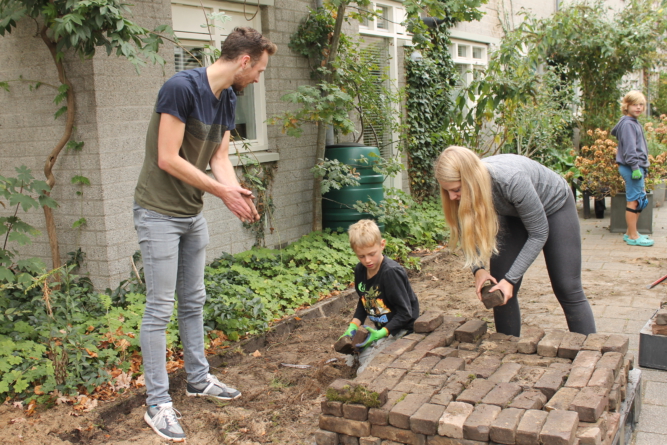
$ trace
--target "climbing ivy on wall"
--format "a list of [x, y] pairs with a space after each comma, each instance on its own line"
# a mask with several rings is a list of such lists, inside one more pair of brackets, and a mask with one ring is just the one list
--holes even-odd
[[437, 184], [433, 172], [433, 162], [445, 146], [440, 131], [450, 121], [450, 111], [453, 107], [450, 93], [455, 83], [456, 71], [449, 49], [450, 43], [448, 27], [444, 23], [429, 31], [432, 44], [430, 48], [421, 48], [422, 60], [411, 60], [408, 53], [406, 60], [406, 98], [408, 133], [408, 138], [406, 146], [411, 195], [419, 202], [435, 194]]

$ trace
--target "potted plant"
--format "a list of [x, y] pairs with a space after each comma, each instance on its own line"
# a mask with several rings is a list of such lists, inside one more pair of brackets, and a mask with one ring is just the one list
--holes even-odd
[[[619, 172], [616, 162], [617, 143], [608, 136], [608, 132], [596, 128], [595, 132], [591, 130], [586, 133], [595, 139], [590, 146], [581, 147], [581, 153], [575, 160], [575, 166], [579, 171], [581, 179], [580, 189], [600, 200], [608, 196], [612, 197], [610, 229], [611, 233], [622, 233], [626, 231], [625, 214], [626, 201], [624, 192], [625, 188], [624, 182]], [[645, 180], [645, 186], [648, 193], [649, 205], [641, 214], [638, 224], [638, 229], [644, 233], [652, 233], [652, 218], [653, 196], [651, 192], [657, 184], [663, 183], [663, 179], [667, 174], [665, 163], [667, 159], [667, 152], [663, 152], [657, 156], [649, 155], [649, 163], [648, 174]]]

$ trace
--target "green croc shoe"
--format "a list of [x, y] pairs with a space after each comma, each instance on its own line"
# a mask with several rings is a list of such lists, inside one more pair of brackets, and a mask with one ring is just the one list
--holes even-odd
[[628, 245], [633, 246], [637, 246], [648, 247], [653, 246], [654, 242], [655, 241], [647, 237], [641, 236], [637, 239], [626, 238], [625, 241]]
[[[628, 239], [630, 239], [627, 234], [624, 234], [623, 236], [623, 240], [627, 242]], [[650, 236], [646, 235], [639, 234], [640, 239], [641, 238], [645, 238], [649, 239], [649, 237]]]

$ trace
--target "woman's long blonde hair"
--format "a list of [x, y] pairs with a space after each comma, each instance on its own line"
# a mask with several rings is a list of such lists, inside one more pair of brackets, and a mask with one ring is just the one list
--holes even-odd
[[496, 238], [498, 231], [498, 219], [493, 205], [491, 177], [486, 166], [475, 153], [466, 148], [457, 146], [450, 146], [441, 153], [436, 162], [435, 167], [436, 179], [440, 182], [461, 182], [461, 197], [459, 202], [450, 200], [448, 192], [440, 186], [440, 191], [444, 215], [450, 228], [450, 240], [449, 247], [453, 250], [459, 243], [464, 253], [466, 262], [465, 267], [486, 265], [492, 254], [497, 253]]

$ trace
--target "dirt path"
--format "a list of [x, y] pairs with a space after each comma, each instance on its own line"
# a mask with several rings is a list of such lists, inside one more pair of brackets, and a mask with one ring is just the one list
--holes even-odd
[[[295, 330], [284, 339], [268, 338], [268, 343], [258, 357], [243, 352], [240, 347], [230, 349], [213, 372], [223, 381], [241, 390], [244, 396], [238, 401], [223, 403], [186, 397], [183, 371], [171, 376], [171, 391], [175, 406], [183, 414], [183, 423], [190, 444], [227, 444], [250, 445], [271, 443], [276, 444], [312, 445], [324, 388], [337, 377], [350, 377], [350, 369], [344, 365], [344, 356], [334, 352], [332, 346], [352, 316], [352, 306], [330, 318], [299, 321]], [[143, 391], [135, 391], [112, 402], [103, 403], [94, 411], [75, 418], [71, 406], [59, 407], [40, 412], [26, 419], [19, 409], [6, 405], [0, 406], [0, 422], [5, 436], [23, 444], [138, 444], [143, 445], [164, 443], [145, 424], [142, 417], [145, 409]], [[462, 261], [454, 255], [442, 255], [440, 259], [430, 263], [418, 274], [411, 276], [414, 289], [420, 299], [422, 310], [438, 308], [451, 315], [478, 316], [490, 322], [489, 327], [493, 331], [492, 314], [479, 303], [474, 295], [471, 273], [462, 269]], [[545, 273], [532, 273], [527, 275], [522, 288], [522, 306], [524, 321], [564, 326], [564, 319], [558, 315], [559, 307], [553, 296]], [[623, 296], [633, 284], [622, 281], [620, 277], [604, 276], [584, 270], [584, 281], [590, 284], [587, 291], [592, 301], [607, 297], [610, 291]], [[308, 369], [285, 368], [281, 363], [311, 365]], [[338, 361], [324, 364], [334, 357]]]

